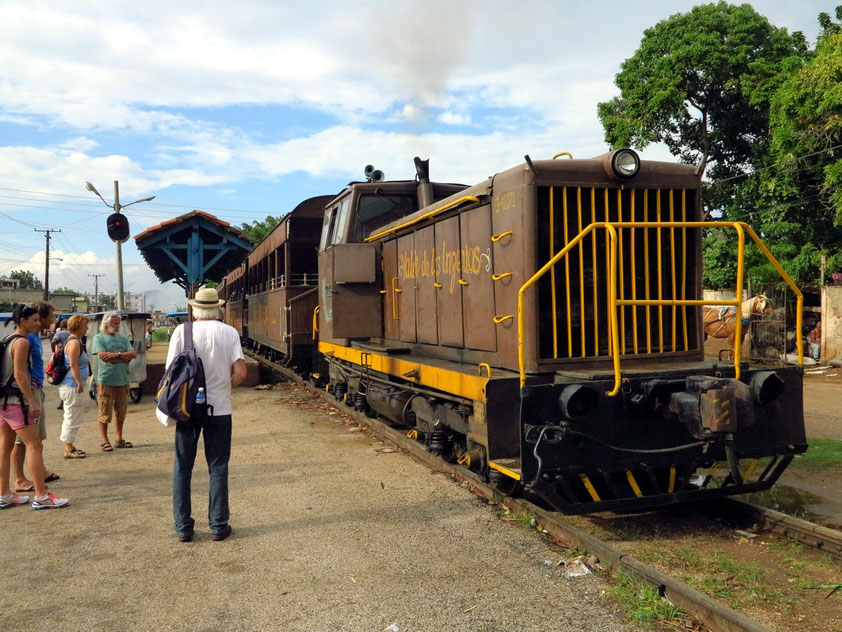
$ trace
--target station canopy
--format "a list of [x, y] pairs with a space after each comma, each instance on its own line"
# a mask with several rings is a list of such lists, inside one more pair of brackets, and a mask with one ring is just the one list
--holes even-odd
[[206, 212], [196, 210], [149, 228], [135, 237], [135, 242], [143, 257], [161, 282], [173, 281], [186, 290], [187, 296], [192, 296], [196, 288], [207, 279], [220, 280], [242, 262], [253, 246], [249, 238], [243, 233], [226, 222]]

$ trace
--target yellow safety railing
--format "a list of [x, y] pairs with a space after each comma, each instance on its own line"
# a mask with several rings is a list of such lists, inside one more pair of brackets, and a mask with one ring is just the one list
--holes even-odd
[[[552, 277], [554, 265], [597, 229], [606, 230], [606, 253], [608, 261], [606, 282], [609, 352], [612, 357], [614, 373], [614, 386], [607, 394], [612, 397], [619, 392], [622, 381], [618, 329], [624, 326], [624, 312], [618, 320], [618, 307], [658, 307], [659, 311], [666, 307], [673, 307], [672, 320], [673, 324], [672, 351], [676, 349], [677, 306], [682, 308], [684, 324], [685, 350], [687, 345], [686, 307], [707, 305], [734, 306], [738, 316], [735, 320], [734, 365], [736, 379], [740, 378], [740, 354], [743, 335], [740, 309], [744, 275], [744, 251], [746, 233], [750, 237], [797, 297], [796, 314], [796, 331], [801, 331], [802, 321], [803, 295], [750, 226], [741, 222], [686, 221], [623, 221], [609, 222], [593, 222], [582, 230], [521, 286], [518, 292], [517, 322], [518, 330], [518, 358], [521, 388], [526, 382], [524, 337], [525, 333], [524, 310], [525, 292], [550, 270]], [[736, 231], [738, 243], [735, 300], [710, 301], [679, 298], [663, 299], [661, 285], [661, 229], [670, 229], [670, 241], [674, 244], [676, 228], [728, 228]], [[659, 286], [657, 299], [645, 299], [617, 297], [617, 282], [618, 252], [622, 254], [621, 232], [623, 228], [659, 229], [657, 235], [657, 247]], [[686, 232], [682, 230], [683, 251], [681, 255], [681, 288], [683, 297], [686, 289]], [[676, 297], [676, 259], [673, 246], [670, 252], [672, 279], [672, 296]], [[798, 364], [803, 364], [803, 340], [797, 335]], [[636, 316], [633, 310], [633, 325], [636, 351], [637, 327]], [[645, 230], [645, 257], [649, 255], [648, 234]], [[670, 217], [675, 216], [670, 192]], [[663, 331], [661, 326], [660, 349], [663, 353]], [[646, 296], [649, 296], [648, 274], [646, 280]], [[554, 351], [556, 355], [555, 321], [554, 317]], [[570, 310], [568, 306], [567, 319], [570, 330]], [[660, 197], [657, 215], [660, 219]], [[650, 328], [647, 315], [647, 333]], [[633, 205], [630, 216], [634, 217]], [[634, 256], [630, 263], [634, 267]], [[647, 348], [650, 339], [647, 334]]]

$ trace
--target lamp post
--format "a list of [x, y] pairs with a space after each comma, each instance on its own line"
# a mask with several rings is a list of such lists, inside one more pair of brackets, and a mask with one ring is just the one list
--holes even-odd
[[[123, 287], [122, 253], [121, 248], [122, 242], [128, 240], [128, 225], [126, 220], [125, 238], [119, 239], [112, 238], [116, 246], [117, 280], [117, 306], [119, 310], [125, 310], [125, 303]], [[114, 205], [109, 205], [99, 193], [92, 183], [85, 181], [86, 189], [99, 197], [105, 205], [113, 209], [115, 214], [120, 214], [122, 209], [137, 203], [145, 202], [153, 200], [155, 196], [151, 196], [130, 202], [129, 204], [121, 205], [119, 199], [119, 188], [118, 181], [114, 181]]]

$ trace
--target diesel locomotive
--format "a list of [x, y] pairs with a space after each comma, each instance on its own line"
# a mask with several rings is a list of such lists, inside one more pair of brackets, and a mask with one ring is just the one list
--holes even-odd
[[[351, 182], [339, 195], [302, 201], [222, 284], [227, 319], [256, 350], [306, 373], [349, 406], [388, 418], [437, 455], [474, 470], [506, 494], [526, 490], [566, 513], [619, 510], [757, 491], [770, 487], [806, 444], [802, 411], [802, 366], [753, 366], [742, 359], [740, 322], [730, 360], [704, 359], [701, 231], [715, 226], [731, 233], [738, 262], [735, 285], [740, 300], [743, 286], [743, 251], [748, 240], [756, 242], [795, 293], [800, 316], [801, 294], [747, 224], [702, 221], [699, 174], [694, 166], [643, 160], [632, 150], [622, 149], [591, 159], [574, 159], [565, 153], [544, 161], [530, 158], [473, 186], [430, 181], [427, 162], [415, 158], [416, 179], [390, 182], [369, 165], [365, 181]], [[721, 304], [740, 308], [738, 299]]]

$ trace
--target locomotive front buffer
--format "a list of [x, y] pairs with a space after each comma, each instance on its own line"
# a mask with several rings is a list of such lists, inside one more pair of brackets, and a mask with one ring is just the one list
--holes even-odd
[[621, 394], [609, 397], [610, 379], [573, 380], [570, 376], [559, 376], [554, 384], [527, 386], [521, 390], [521, 481], [523, 486], [566, 514], [654, 506], [764, 490], [771, 487], [796, 454], [806, 451], [801, 408], [802, 367], [785, 367], [772, 370], [742, 370], [740, 380], [727, 376], [728, 367], [716, 366], [702, 374], [680, 376], [643, 372], [623, 378]]

